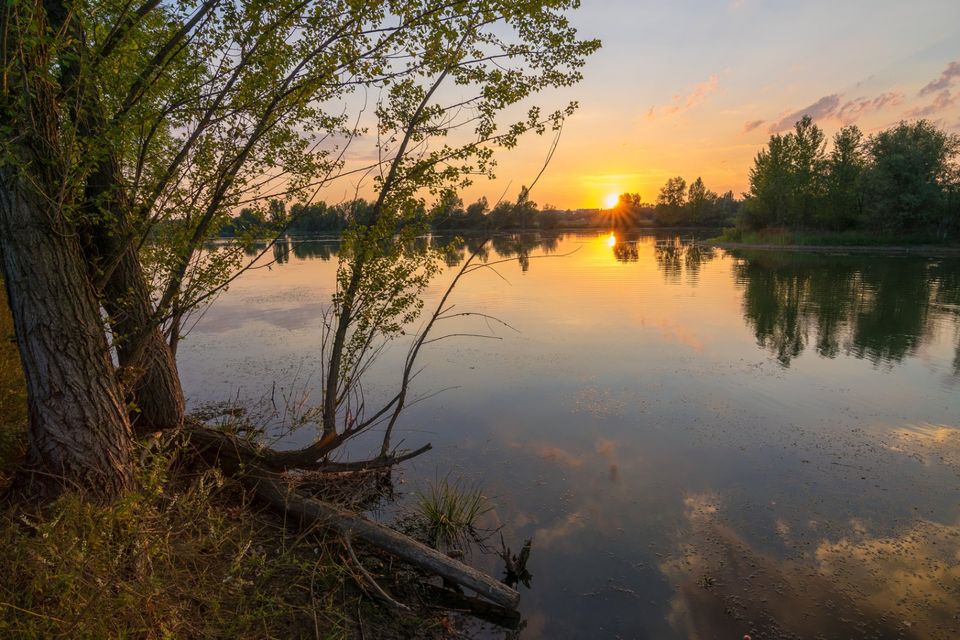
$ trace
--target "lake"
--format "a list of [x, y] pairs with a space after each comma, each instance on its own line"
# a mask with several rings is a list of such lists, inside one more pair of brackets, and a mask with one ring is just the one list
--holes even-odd
[[[452, 295], [457, 311], [493, 314], [510, 328], [471, 315], [450, 321], [435, 334], [476, 333], [496, 338], [452, 337], [425, 346], [414, 391], [425, 398], [404, 414], [394, 439], [410, 449], [432, 442], [434, 450], [406, 464], [396, 479], [400, 506], [438, 477], [480, 485], [494, 507], [486, 519], [515, 549], [532, 536], [532, 589], [522, 589], [523, 638], [754, 638], [955, 638], [960, 625], [960, 260], [902, 257], [842, 256], [713, 250], [677, 234], [632, 235], [595, 233], [496, 237], [483, 257], [494, 266], [469, 274]], [[329, 303], [336, 271], [337, 241], [288, 241], [273, 251], [276, 264], [249, 272], [200, 317], [181, 347], [178, 363], [193, 407], [216, 401], [319, 403], [321, 313]], [[370, 402], [395, 390], [408, 342], [389, 344], [364, 388]], [[430, 310], [467, 247], [448, 251], [448, 269], [426, 296]], [[472, 562], [490, 571], [500, 571], [496, 557], [474, 553]], [[357, 441], [351, 450], [358, 457], [372, 450], [374, 440]], [[286, 438], [292, 446], [311, 439], [309, 428]], [[503, 631], [479, 627], [471, 631], [481, 637], [504, 637]]]

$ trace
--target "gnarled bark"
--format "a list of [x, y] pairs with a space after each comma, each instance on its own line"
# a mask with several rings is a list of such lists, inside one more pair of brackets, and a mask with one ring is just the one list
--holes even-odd
[[150, 295], [128, 218], [128, 211], [115, 162], [107, 158], [88, 179], [85, 197], [87, 206], [94, 208], [93, 224], [83, 230], [89, 237], [85, 247], [92, 278], [105, 277], [103, 283], [103, 304], [108, 314], [120, 367], [126, 370], [130, 396], [135, 408], [131, 417], [136, 430], [141, 433], [159, 429], [179, 427], [184, 422], [185, 402], [174, 355], [161, 332], [154, 316]]
[[[98, 87], [80, 71], [79, 57], [66, 65], [64, 74], [74, 106], [72, 114], [82, 139], [95, 151], [99, 158], [86, 180], [81, 231], [90, 279], [102, 289], [103, 305], [108, 314], [119, 364], [123, 368], [134, 410], [131, 417], [135, 428], [142, 433], [159, 429], [180, 427], [184, 418], [185, 404], [173, 351], [164, 338], [153, 310], [151, 295], [140, 260], [137, 238], [131, 216], [132, 206], [125, 188], [117, 149], [100, 141], [108, 128]], [[67, 26], [77, 43], [84, 41], [83, 32], [75, 14]]]
[[95, 292], [88, 278], [77, 238], [59, 211], [50, 211], [51, 203], [42, 199], [23, 175], [10, 165], [0, 168], [0, 244], [6, 288], [27, 384], [29, 417], [26, 489], [47, 496], [57, 494], [66, 484], [92, 493], [95, 497], [108, 500], [123, 493], [131, 484], [131, 430], [112, 363]]

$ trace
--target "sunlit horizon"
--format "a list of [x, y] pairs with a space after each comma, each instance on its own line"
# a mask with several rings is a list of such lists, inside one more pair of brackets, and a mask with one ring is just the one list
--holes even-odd
[[[960, 133], [960, 3], [933, 0], [909, 4], [889, 2], [859, 3], [733, 1], [659, 4], [588, 0], [570, 18], [583, 36], [601, 38], [604, 47], [587, 61], [581, 84], [541, 95], [536, 103], [553, 109], [575, 99], [580, 109], [566, 122], [556, 153], [529, 196], [538, 204], [563, 209], [609, 209], [614, 194], [638, 192], [643, 202], [654, 203], [660, 188], [669, 177], [682, 176], [689, 182], [701, 175], [708, 188], [720, 194], [731, 190], [738, 198], [748, 187], [748, 170], [755, 156], [772, 134], [786, 129], [805, 112], [830, 136], [845, 124], [857, 124], [867, 135], [903, 120], [926, 118], [947, 131]], [[479, 180], [460, 194], [465, 202], [516, 197], [521, 187], [532, 183], [549, 153], [552, 137], [524, 137], [516, 149], [499, 155], [495, 181]], [[350, 196], [351, 191], [345, 183], [329, 191], [332, 199]]]

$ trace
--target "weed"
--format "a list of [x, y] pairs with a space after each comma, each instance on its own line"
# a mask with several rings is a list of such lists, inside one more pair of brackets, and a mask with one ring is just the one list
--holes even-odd
[[462, 551], [467, 549], [470, 543], [478, 539], [476, 527], [479, 518], [492, 509], [478, 488], [467, 484], [461, 480], [451, 481], [448, 476], [442, 479], [431, 483], [426, 493], [416, 493], [416, 509], [427, 530], [428, 538], [433, 546], [439, 549], [457, 548]]

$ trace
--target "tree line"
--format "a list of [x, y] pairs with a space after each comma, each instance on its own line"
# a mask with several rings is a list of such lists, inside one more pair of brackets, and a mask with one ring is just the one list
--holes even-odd
[[[445, 191], [431, 206], [423, 201], [414, 203], [410, 215], [404, 218], [402, 225], [423, 225], [435, 231], [499, 231], [550, 230], [589, 228], [696, 227], [717, 228], [734, 223], [740, 204], [731, 190], [721, 195], [707, 188], [700, 176], [688, 186], [681, 176], [669, 180], [660, 191], [656, 204], [646, 204], [637, 193], [621, 193], [615, 206], [609, 209], [563, 210], [549, 204], [542, 206], [522, 195], [516, 200], [501, 200], [491, 207], [487, 197], [482, 197], [467, 205], [455, 191]], [[220, 238], [261, 238], [280, 231], [294, 235], [339, 234], [367, 216], [371, 203], [362, 198], [335, 204], [320, 201], [309, 204], [295, 203], [288, 208], [282, 200], [272, 200], [265, 209], [242, 208], [238, 214], [224, 220], [217, 231]]]
[[797, 230], [860, 231], [885, 235], [909, 233], [925, 235], [940, 240], [960, 237], [960, 138], [943, 131], [928, 121], [902, 122], [867, 137], [856, 125], [845, 126], [836, 133], [829, 145], [825, 133], [808, 115], [797, 122], [792, 132], [772, 135], [767, 144], [757, 155], [749, 174], [749, 185], [738, 221], [738, 228], [754, 230], [776, 227]]

